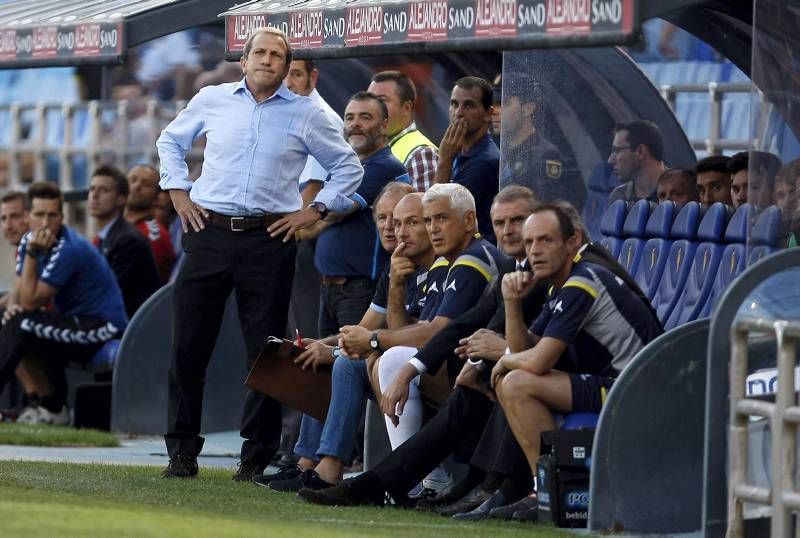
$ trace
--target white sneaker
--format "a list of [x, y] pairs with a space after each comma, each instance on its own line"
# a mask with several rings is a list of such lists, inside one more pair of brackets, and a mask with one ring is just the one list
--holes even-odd
[[41, 424], [61, 426], [65, 426], [70, 424], [70, 415], [67, 406], [63, 405], [61, 410], [57, 413], [53, 413], [42, 406], [34, 406], [26, 407], [17, 419], [17, 423], [32, 424]]
[[454, 479], [441, 465], [422, 480], [423, 490], [428, 490], [428, 496], [432, 491], [436, 496], [441, 494], [454, 485]]

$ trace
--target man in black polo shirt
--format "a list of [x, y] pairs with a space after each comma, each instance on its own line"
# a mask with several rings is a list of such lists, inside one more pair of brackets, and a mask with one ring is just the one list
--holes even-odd
[[478, 228], [483, 238], [492, 243], [496, 242], [491, 224], [490, 210], [494, 196], [498, 193], [500, 155], [489, 131], [493, 109], [493, 93], [491, 85], [485, 80], [477, 77], [463, 77], [456, 82], [451, 94], [449, 108], [450, 124], [444, 135], [440, 145], [436, 176], [436, 183], [454, 182], [461, 184], [469, 190], [475, 199], [478, 224]]

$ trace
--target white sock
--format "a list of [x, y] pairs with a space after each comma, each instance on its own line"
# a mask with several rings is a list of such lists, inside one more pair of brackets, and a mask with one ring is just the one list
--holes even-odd
[[[419, 375], [411, 381], [409, 388], [409, 396], [404, 408], [403, 413], [399, 418], [399, 424], [395, 427], [389, 417], [384, 417], [391, 445], [393, 450], [399, 446], [421, 429], [422, 421], [422, 402], [419, 387]], [[416, 348], [400, 346], [389, 348], [381, 357], [378, 365], [380, 390], [383, 392], [390, 386], [399, 371], [416, 353]]]

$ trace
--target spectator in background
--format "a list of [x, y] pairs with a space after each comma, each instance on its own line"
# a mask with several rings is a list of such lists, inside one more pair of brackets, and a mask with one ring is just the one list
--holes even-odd
[[792, 218], [797, 208], [797, 185], [800, 180], [800, 159], [795, 159], [782, 167], [776, 175], [773, 197], [776, 206], [780, 207], [785, 221]]
[[683, 205], [690, 201], [698, 201], [698, 196], [696, 178], [694, 171], [680, 168], [674, 168], [666, 171], [659, 177], [657, 187], [658, 202], [660, 203], [667, 200], [672, 201], [679, 205]]
[[[23, 237], [29, 230], [29, 211], [25, 194], [18, 191], [11, 191], [0, 197], [0, 224], [5, 238], [14, 248], [18, 247]], [[14, 286], [0, 299], [0, 308], [6, 308], [8, 305], [16, 303]]]
[[136, 75], [138, 79], [149, 92], [161, 100], [184, 99], [191, 97], [191, 91], [194, 86], [190, 83], [201, 69], [199, 52], [193, 41], [193, 35], [191, 31], [185, 30], [154, 39], [143, 46]]
[[414, 120], [414, 113], [417, 96], [416, 88], [412, 80], [406, 75], [398, 71], [384, 71], [374, 75], [367, 90], [386, 104], [389, 115], [387, 130], [388, 144], [395, 157], [405, 165], [414, 186], [418, 192], [425, 192], [435, 181], [438, 153], [437, 146], [419, 131]]
[[154, 206], [160, 190], [158, 185], [159, 175], [156, 169], [148, 165], [137, 165], [130, 169], [127, 175], [129, 194], [124, 214], [126, 220], [132, 224], [148, 239], [162, 285], [168, 282], [176, 259], [171, 240], [170, 235], [165, 226], [156, 220], [154, 216]]
[[491, 123], [493, 94], [492, 87], [486, 80], [476, 77], [465, 77], [457, 80], [451, 94], [449, 110], [450, 123], [442, 139], [436, 174], [436, 183], [454, 182], [462, 185], [470, 191], [475, 200], [478, 228], [483, 238], [492, 243], [496, 242], [491, 224], [490, 210], [493, 200], [499, 189], [499, 151], [488, 131]]
[[[102, 255], [77, 233], [63, 224], [63, 199], [57, 186], [48, 182], [35, 182], [28, 190], [31, 231], [22, 238], [17, 255], [17, 288], [19, 304], [6, 310], [0, 335], [0, 393], [13, 376], [21, 360], [26, 358], [26, 367], [41, 380], [37, 394], [28, 393], [30, 405], [20, 415], [17, 422], [60, 425], [69, 424], [70, 416], [66, 405], [67, 383], [64, 368], [69, 361], [88, 362], [107, 341], [120, 337], [128, 321], [119, 288], [112, 272]], [[41, 309], [52, 302], [56, 308], [49, 310]]]
[[658, 126], [647, 120], [635, 120], [629, 123], [618, 126], [615, 132], [608, 161], [622, 184], [615, 188], [609, 196], [608, 205], [617, 200], [634, 201], [641, 199], [647, 199], [654, 202], [658, 202], [657, 191], [658, 179], [666, 169], [664, 162], [663, 136]]
[[711, 205], [718, 202], [728, 205], [732, 205], [731, 192], [731, 178], [728, 168], [729, 157], [716, 155], [704, 158], [697, 162], [695, 166], [695, 171], [697, 178], [697, 189], [700, 202], [705, 205]]
[[744, 152], [733, 155], [728, 163], [728, 170], [731, 176], [731, 196], [735, 209], [746, 203], [750, 203], [762, 209], [774, 203], [774, 191], [775, 177], [782, 164], [778, 157], [770, 153], [759, 151]]
[[90, 181], [88, 203], [89, 214], [94, 218], [98, 232], [93, 242], [108, 261], [117, 279], [124, 301], [128, 317], [132, 317], [141, 304], [160, 286], [159, 276], [148, 240], [131, 224], [122, 216], [129, 192], [127, 179], [119, 170], [111, 166], [104, 165], [96, 169], [92, 174]]

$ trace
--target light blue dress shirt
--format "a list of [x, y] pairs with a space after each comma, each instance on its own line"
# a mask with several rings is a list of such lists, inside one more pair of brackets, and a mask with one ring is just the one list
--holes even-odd
[[[288, 213], [301, 209], [302, 201], [298, 188], [298, 179], [310, 154], [332, 175], [315, 199], [334, 212], [346, 212], [353, 204], [347, 197], [355, 192], [363, 177], [363, 169], [355, 152], [344, 140], [341, 132], [313, 100], [293, 93], [282, 84], [270, 98], [257, 103], [243, 80], [237, 83], [228, 83], [203, 88], [164, 130], [156, 143], [160, 159], [160, 185], [162, 189], [187, 189], [194, 203], [218, 213], [231, 216], [253, 216], [268, 213]], [[193, 182], [188, 180], [188, 168], [185, 158], [195, 139], [202, 135], [207, 137], [201, 176]]]

